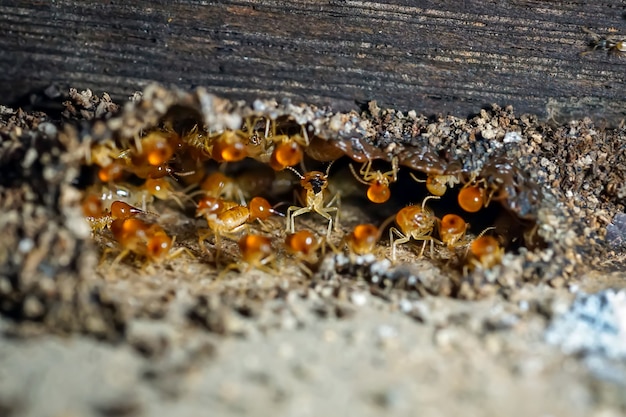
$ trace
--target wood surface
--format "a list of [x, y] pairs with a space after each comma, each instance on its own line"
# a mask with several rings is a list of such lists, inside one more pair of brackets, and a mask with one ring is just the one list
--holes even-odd
[[152, 81], [189, 88], [202, 85], [225, 97], [250, 100], [259, 97], [285, 98], [347, 110], [373, 99], [379, 104], [428, 114], [449, 113], [461, 116], [472, 114], [491, 103], [512, 104], [516, 110], [564, 120], [570, 117], [592, 116], [616, 124], [625, 116], [626, 59], [598, 49], [582, 56], [592, 38], [581, 29], [586, 26], [601, 36], [626, 37], [625, 1], [446, 0], [442, 1], [288, 1], [98, 1], [40, 1], [0, 0], [0, 103], [23, 104], [29, 93], [56, 83], [62, 90], [69, 86], [109, 92], [115, 99], [122, 100]]

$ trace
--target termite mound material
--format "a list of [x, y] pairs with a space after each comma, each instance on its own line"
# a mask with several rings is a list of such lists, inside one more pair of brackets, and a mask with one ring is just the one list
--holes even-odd
[[[531, 116], [516, 117], [511, 108], [493, 107], [467, 119], [450, 116], [427, 117], [408, 112], [378, 108], [374, 101], [360, 112], [335, 113], [330, 109], [274, 101], [230, 102], [201, 89], [189, 92], [152, 85], [122, 107], [87, 92], [70, 91], [61, 120], [51, 120], [47, 114], [27, 114], [2, 107], [0, 159], [4, 175], [0, 179], [5, 237], [0, 244], [0, 310], [15, 319], [41, 321], [58, 330], [90, 332], [106, 338], [119, 338], [129, 317], [165, 315], [176, 288], [185, 287], [197, 300], [188, 317], [212, 330], [229, 331], [215, 316], [215, 305], [237, 305], [237, 311], [253, 311], [258, 302], [308, 288], [334, 288], [333, 295], [363, 283], [389, 291], [403, 291], [474, 299], [499, 292], [510, 293], [524, 283], [548, 282], [557, 287], [573, 279], [585, 266], [608, 267], [622, 259], [604, 239], [606, 226], [623, 206], [624, 193], [610, 185], [623, 176], [624, 153], [593, 148], [593, 135], [606, 135], [601, 147], [616, 147], [624, 130], [600, 132], [588, 121], [562, 126], [548, 125]], [[248, 202], [259, 193], [278, 206], [290, 203], [300, 181], [287, 167], [303, 173], [307, 170], [328, 171], [328, 190], [341, 198], [339, 219], [326, 238], [329, 245], [314, 264], [296, 257], [280, 244], [287, 234], [284, 218], [249, 223]], [[108, 253], [123, 250], [105, 225], [92, 231], [85, 219], [83, 201], [89, 193], [101, 194], [103, 202], [120, 199], [140, 207], [145, 222], [159, 223], [166, 234], [176, 236], [175, 245], [191, 254], [147, 260], [140, 250], [117, 262]], [[428, 230], [415, 234], [415, 226], [394, 225], [405, 239], [392, 235], [392, 245], [402, 239], [395, 264], [389, 261], [391, 249], [385, 228], [373, 253], [362, 255], [344, 252], [343, 243], [356, 224], [394, 226], [393, 217], [403, 206], [421, 206], [436, 218]], [[274, 274], [241, 266], [237, 245], [241, 231], [272, 237]], [[367, 201], [365, 187], [346, 169], [350, 164], [357, 168], [371, 162], [372, 170], [398, 173], [390, 188], [391, 198], [382, 205]], [[219, 171], [235, 181], [228, 194], [231, 209], [243, 214], [236, 219], [226, 211], [193, 216], [198, 206], [194, 192], [226, 199], [225, 189], [212, 185], [202, 188], [203, 177]], [[312, 206], [311, 213], [293, 219], [296, 230], [309, 228], [322, 237], [326, 232], [328, 207]], [[441, 244], [440, 220], [447, 214], [458, 214], [467, 224], [458, 243]], [[486, 261], [470, 252], [472, 240], [483, 234], [496, 237], [497, 262]], [[592, 166], [589, 151], [612, 161], [609, 171]], [[464, 209], [466, 190], [478, 192], [476, 209]], [[431, 197], [427, 181], [445, 183], [443, 194]], [[154, 180], [166, 181], [156, 192], [145, 184]], [[321, 185], [311, 184], [314, 196], [324, 191]], [[134, 303], [124, 302], [127, 292], [133, 292]], [[163, 136], [165, 149], [153, 138]], [[210, 318], [199, 313], [210, 306]], [[308, 205], [306, 198], [297, 203], [299, 208]], [[231, 274], [219, 274], [233, 264]], [[591, 146], [575, 148], [581, 140]]]

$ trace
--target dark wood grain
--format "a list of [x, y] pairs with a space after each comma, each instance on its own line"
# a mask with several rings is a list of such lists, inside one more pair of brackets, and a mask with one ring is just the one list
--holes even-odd
[[171, 1], [40, 1], [0, 0], [0, 102], [9, 103], [31, 90], [55, 84], [110, 92], [115, 98], [124, 99], [153, 80], [182, 87], [207, 86], [217, 93], [231, 98], [284, 97], [316, 104], [329, 104], [340, 110], [355, 108], [357, 102], [376, 100], [383, 105], [433, 114], [438, 113], [469, 114], [490, 103], [513, 104], [517, 111], [562, 117], [589, 115], [615, 122], [626, 115], [626, 60], [599, 50], [581, 57], [591, 39], [581, 29], [587, 27], [602, 35], [626, 36], [625, 2], [606, 0], [598, 2], [578, 1], [471, 0], [419, 1], [396, 0], [391, 3], [357, 1], [230, 1], [214, 2], [187, 0]]

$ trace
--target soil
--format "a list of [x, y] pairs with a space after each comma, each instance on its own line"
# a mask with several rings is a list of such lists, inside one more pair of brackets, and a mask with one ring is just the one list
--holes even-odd
[[[187, 92], [151, 86], [122, 107], [106, 96], [72, 90], [64, 97], [62, 114], [29, 113], [0, 106], [0, 222], [4, 237], [0, 243], [0, 416], [17, 416], [254, 415], [474, 415], [617, 416], [626, 414], [626, 275], [623, 271], [626, 130], [600, 128], [587, 118], [562, 125], [496, 106], [481, 110], [472, 118], [430, 117], [370, 105], [360, 112], [343, 113], [285, 102], [230, 103], [201, 90]], [[339, 227], [331, 233], [326, 253], [303, 262], [276, 243], [285, 238], [285, 219], [275, 217], [251, 230], [272, 237], [275, 262], [249, 265], [241, 261], [235, 237], [224, 235], [219, 261], [213, 237], [200, 245], [197, 232], [208, 223], [194, 216], [180, 185], [173, 194], [183, 198], [183, 210], [173, 198], [149, 202], [142, 218], [158, 223], [184, 251], [178, 256], [152, 261], [139, 252], [115, 259], [122, 249], [108, 227], [91, 229], [80, 206], [86, 195], [109, 186], [97, 181], [97, 164], [88, 161], [107, 142], [137, 153], [134, 140], [152, 129], [181, 129], [200, 124], [208, 133], [238, 130], [252, 120], [255, 133], [268, 119], [293, 136], [305, 125], [311, 139], [306, 164], [324, 170], [328, 160], [344, 154], [329, 170], [331, 189], [341, 194]], [[450, 174], [459, 179], [440, 200], [430, 199], [425, 203], [439, 219], [449, 210], [462, 215], [471, 224], [460, 246], [399, 244], [397, 263], [391, 263], [386, 231], [370, 255], [344, 251], [344, 239], [357, 223], [380, 223], [408, 203], [420, 205], [428, 194], [423, 184], [410, 179], [409, 171], [421, 178]], [[390, 202], [376, 206], [364, 200], [365, 186], [354, 180], [347, 166], [369, 160], [387, 168], [397, 162], [400, 167]], [[492, 265], [468, 260], [469, 243], [482, 233], [495, 235], [505, 254]], [[492, 200], [474, 216], [459, 209], [454, 198], [466, 184], [478, 184], [491, 192]], [[328, 223], [320, 216], [308, 215], [296, 219], [296, 229], [308, 228], [323, 237]], [[249, 162], [228, 164], [227, 172], [237, 175], [260, 165]], [[137, 187], [136, 178], [124, 186]]]

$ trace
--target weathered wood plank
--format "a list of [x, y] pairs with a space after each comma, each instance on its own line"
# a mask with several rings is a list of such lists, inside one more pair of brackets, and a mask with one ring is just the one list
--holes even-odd
[[599, 50], [580, 57], [590, 39], [581, 29], [586, 26], [604, 36], [612, 30], [626, 37], [625, 3], [607, 0], [560, 2], [512, 0], [420, 1], [396, 0], [389, 4], [373, 1], [235, 1], [211, 2], [195, 0], [115, 2], [97, 0], [42, 2], [0, 0], [0, 99], [9, 103], [29, 91], [54, 83], [111, 92], [114, 97], [123, 98], [153, 80], [189, 88], [202, 85], [231, 98], [284, 97], [346, 109], [355, 107], [355, 101], [377, 100], [384, 105], [424, 112], [464, 115], [490, 103], [513, 104], [517, 110], [547, 116], [558, 111], [562, 117], [590, 115], [616, 122], [626, 115], [626, 60]]

